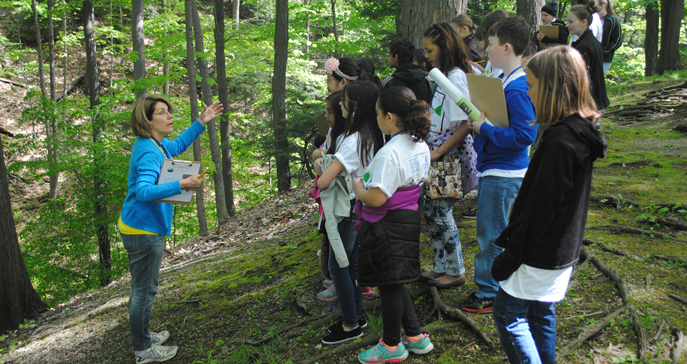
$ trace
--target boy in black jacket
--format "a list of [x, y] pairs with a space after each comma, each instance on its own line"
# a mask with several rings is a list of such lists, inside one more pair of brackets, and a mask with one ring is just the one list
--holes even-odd
[[569, 32], [564, 21], [557, 19], [558, 7], [558, 0], [552, 0], [544, 5], [541, 10], [541, 19], [543, 25], [554, 25], [559, 27], [559, 34], [558, 38], [550, 38], [541, 33], [537, 33], [537, 40], [547, 45], [547, 46], [561, 44], [568, 44]]
[[397, 69], [392, 75], [384, 79], [381, 86], [385, 89], [395, 86], [405, 86], [412, 90], [418, 100], [423, 100], [431, 104], [432, 95], [431, 86], [426, 78], [428, 74], [424, 67], [413, 64], [415, 48], [414, 44], [407, 39], [395, 39], [390, 46], [389, 67]]

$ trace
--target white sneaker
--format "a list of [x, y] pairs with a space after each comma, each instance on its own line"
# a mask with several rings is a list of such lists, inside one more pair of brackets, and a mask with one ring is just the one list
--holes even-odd
[[172, 346], [152, 345], [151, 347], [143, 351], [135, 351], [136, 364], [140, 364], [158, 362], [163, 362], [171, 359], [176, 356], [178, 350], [178, 346]]
[[169, 336], [169, 332], [165, 330], [159, 333], [154, 332], [150, 331], [150, 335], [152, 340], [152, 344], [155, 345], [161, 345], [168, 340]]

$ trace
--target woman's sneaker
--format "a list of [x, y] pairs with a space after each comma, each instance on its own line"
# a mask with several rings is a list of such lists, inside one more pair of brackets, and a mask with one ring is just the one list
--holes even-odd
[[159, 333], [154, 332], [150, 331], [150, 335], [153, 345], [160, 345], [167, 341], [169, 337], [169, 332], [165, 330]]
[[338, 325], [333, 327], [331, 332], [326, 336], [322, 339], [322, 343], [329, 345], [337, 344], [356, 339], [363, 336], [362, 328], [358, 326], [354, 329], [348, 332], [344, 330], [343, 325]]
[[178, 346], [172, 346], [152, 345], [148, 349], [141, 351], [135, 351], [136, 364], [140, 364], [158, 362], [163, 362], [171, 359], [175, 357], [178, 351]]
[[433, 350], [434, 347], [429, 338], [429, 334], [421, 334], [421, 338], [416, 341], [411, 340], [411, 339], [404, 335], [401, 339], [401, 342], [405, 345], [407, 350], [415, 354], [424, 354], [428, 353]]
[[324, 288], [329, 288], [333, 286], [334, 285], [334, 281], [332, 280], [327, 279], [323, 280], [323, 284], [322, 282]]
[[317, 298], [322, 301], [333, 301], [337, 299], [337, 295], [336, 290], [334, 285], [333, 285], [326, 289], [326, 290], [322, 291], [317, 294]]
[[359, 354], [358, 358], [361, 363], [396, 363], [404, 360], [409, 356], [405, 346], [401, 341], [394, 350], [389, 349], [383, 342], [383, 338], [379, 340], [381, 341], [374, 347]]
[[365, 299], [373, 297], [376, 295], [376, 291], [372, 290], [371, 287], [361, 287], [362, 298]]

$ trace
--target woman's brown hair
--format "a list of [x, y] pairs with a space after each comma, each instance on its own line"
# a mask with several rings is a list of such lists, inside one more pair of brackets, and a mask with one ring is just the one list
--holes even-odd
[[152, 137], [151, 121], [154, 113], [156, 104], [161, 102], [166, 104], [170, 113], [172, 112], [172, 105], [165, 97], [159, 96], [146, 96], [148, 97], [141, 98], [136, 101], [134, 105], [131, 120], [131, 126], [135, 135], [139, 137], [149, 138]]
[[450, 24], [446, 23], [434, 24], [424, 32], [424, 37], [430, 39], [432, 43], [436, 45], [439, 49], [440, 53], [439, 59], [440, 63], [440, 70], [446, 75], [455, 68], [459, 68], [466, 73], [474, 73], [470, 65], [467, 50], [465, 44], [456, 31]]
[[590, 1], [585, 5], [575, 5], [570, 8], [569, 13], [573, 13], [575, 17], [579, 20], [587, 20], [587, 27], [590, 27], [593, 21], [593, 14], [599, 11], [601, 9], [596, 5], [595, 1]]
[[538, 88], [536, 100], [533, 100], [536, 113], [535, 124], [553, 124], [573, 114], [578, 114], [582, 117], [596, 120], [601, 116], [591, 95], [589, 79], [587, 73], [585, 62], [580, 53], [574, 48], [567, 46], [556, 46], [537, 53], [530, 59], [526, 71], [538, 79]]

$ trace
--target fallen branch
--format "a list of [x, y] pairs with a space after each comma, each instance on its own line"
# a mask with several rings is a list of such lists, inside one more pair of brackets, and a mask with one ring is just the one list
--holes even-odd
[[637, 309], [633, 306], [631, 310], [633, 321], [633, 325], [634, 329], [637, 334], [638, 348], [638, 357], [639, 361], [643, 361], [646, 355], [648, 345], [647, 340], [647, 336], [646, 331], [639, 318], [637, 311]]
[[687, 339], [678, 327], [677, 328], [672, 322], [668, 321], [670, 329], [673, 334], [675, 338], [675, 344], [671, 348], [670, 357], [673, 364], [678, 364], [678, 362], [682, 352], [687, 344]]
[[72, 93], [72, 92], [75, 88], [80, 86], [84, 81], [85, 77], [85, 75], [78, 78], [73, 82], [71, 86], [69, 86], [65, 92], [56, 97], [55, 101], [57, 102], [61, 101], [64, 97], [64, 95], [68, 95]]
[[669, 297], [683, 304], [687, 305], [687, 299], [684, 298], [674, 294], [668, 294]]
[[630, 200], [622, 199], [622, 200], [614, 196], [607, 195], [609, 196], [590, 196], [590, 201], [608, 205], [613, 207], [617, 209], [624, 205], [638, 207], [648, 207], [648, 206], [640, 204], [636, 202]]
[[654, 231], [646, 230], [625, 226], [605, 225], [600, 226], [593, 226], [586, 229], [591, 230], [600, 230], [609, 231], [615, 233], [625, 233], [639, 235], [645, 235], [651, 237], [656, 237], [666, 239], [671, 239], [680, 242], [687, 243], [685, 240], [679, 239], [675, 236], [670, 234], [666, 234]]
[[681, 264], [687, 267], [687, 261], [675, 256], [670, 256], [658, 254], [655, 254], [651, 256], [654, 259], [661, 260], [671, 262], [676, 262]]
[[596, 241], [596, 245], [602, 250], [609, 253], [630, 258], [634, 260], [637, 260], [636, 256], [622, 250], [610, 247], [602, 243]]
[[579, 347], [588, 339], [610, 325], [611, 321], [615, 321], [617, 317], [623, 312], [628, 309], [629, 305], [625, 305], [603, 318], [583, 328], [577, 338], [569, 343], [558, 351], [555, 360], [557, 362], [562, 362], [565, 357], [572, 351]]
[[192, 304], [199, 303], [201, 302], [197, 299], [187, 299], [189, 300], [184, 300], [176, 302], [178, 304]]
[[649, 218], [639, 219], [638, 222], [657, 224], [658, 224], [674, 228], [680, 230], [687, 231], [687, 225], [682, 224], [676, 221], [659, 218], [655, 218], [651, 220], [647, 219]]
[[1, 83], [2, 82], [11, 84], [17, 86], [21, 87], [26, 88], [26, 85], [13, 81], [7, 79], [1, 78], [0, 79]]

